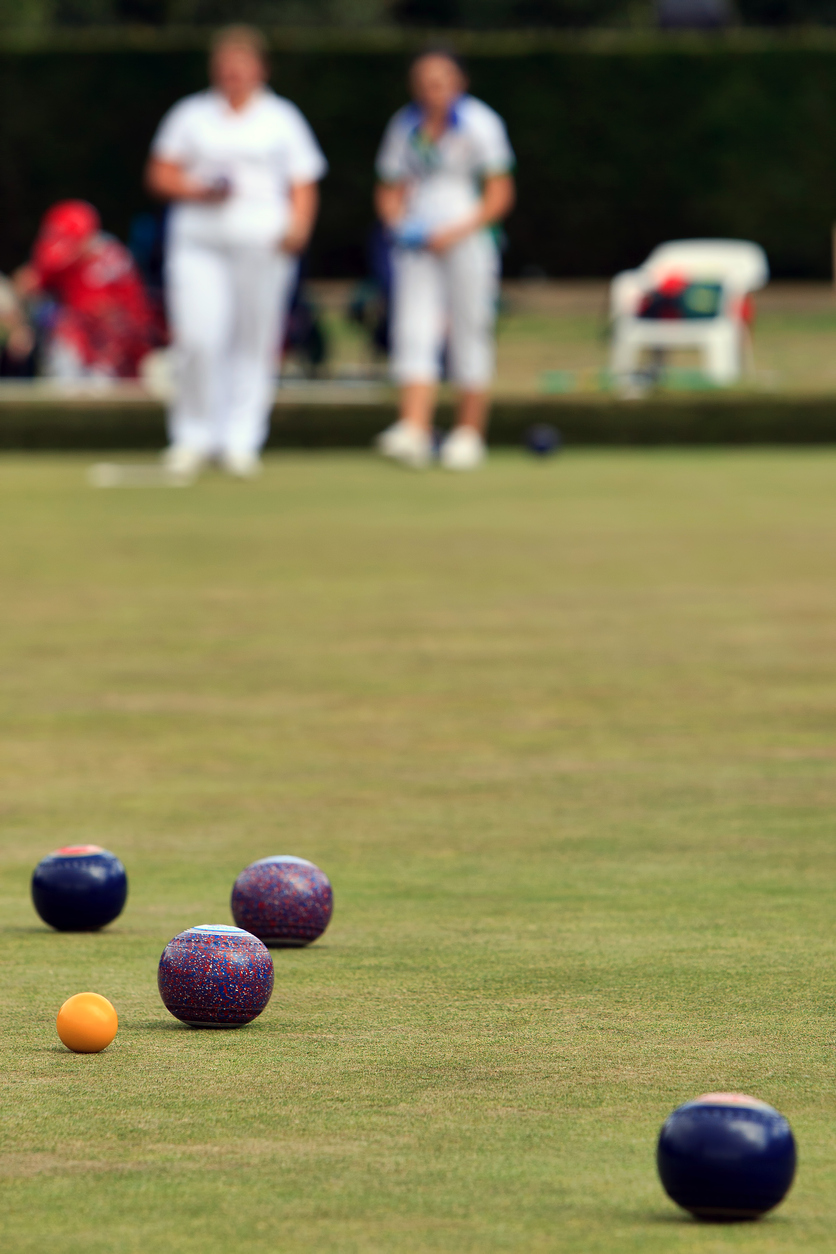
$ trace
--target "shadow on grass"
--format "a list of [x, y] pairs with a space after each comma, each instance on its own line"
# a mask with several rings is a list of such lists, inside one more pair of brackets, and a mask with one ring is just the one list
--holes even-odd
[[147, 936], [149, 932], [140, 930], [121, 927], [110, 927], [86, 930], [78, 929], [62, 931], [43, 925], [32, 924], [28, 926], [17, 926], [11, 925], [0, 927], [0, 934], [9, 935], [20, 935], [48, 937], [69, 937], [78, 936], [83, 937], [106, 936]]
[[331, 947], [327, 944], [316, 943], [308, 946], [278, 945], [271, 945], [267, 947], [271, 954], [297, 954], [314, 955], [318, 953], [330, 953]]
[[108, 1047], [98, 1051], [74, 1051], [60, 1044], [55, 1045], [31, 1046], [27, 1048], [26, 1053], [34, 1055], [47, 1055], [52, 1056], [59, 1055], [67, 1059], [92, 1060], [107, 1057], [113, 1058], [114, 1054], [110, 1052]]
[[703, 1229], [725, 1230], [741, 1228], [748, 1229], [759, 1227], [763, 1224], [783, 1223], [787, 1222], [784, 1216], [770, 1214], [757, 1218], [738, 1220], [722, 1220], [698, 1219], [683, 1211], [666, 1212], [650, 1211], [636, 1215], [636, 1220], [641, 1223], [675, 1227], [688, 1226]]
[[[0, 935], [20, 935], [50, 937], [63, 937], [80, 936], [84, 937], [103, 936], [111, 936], [148, 937], [156, 934], [155, 929], [118, 926], [108, 926], [96, 929], [60, 931], [44, 925], [32, 924], [27, 926], [19, 925], [10, 925], [0, 926]], [[268, 946], [271, 955], [298, 954], [314, 955], [318, 953], [328, 954], [332, 951], [330, 945], [317, 943], [309, 946]]]
[[685, 1225], [693, 1225], [697, 1222], [688, 1213], [681, 1211], [641, 1211], [632, 1216], [634, 1222], [641, 1224], [670, 1225], [678, 1227]]
[[254, 1025], [251, 1024], [235, 1025], [231, 1026], [217, 1025], [194, 1026], [172, 1018], [170, 1021], [164, 1020], [151, 1020], [132, 1022], [129, 1026], [132, 1031], [141, 1030], [171, 1032], [171, 1031], [197, 1034], [202, 1033], [216, 1033], [226, 1035], [234, 1035]]

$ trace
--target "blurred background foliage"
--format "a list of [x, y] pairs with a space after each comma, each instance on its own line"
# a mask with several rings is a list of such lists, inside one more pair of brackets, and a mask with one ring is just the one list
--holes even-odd
[[[662, 239], [708, 235], [755, 239], [766, 248], [774, 275], [822, 279], [831, 273], [831, 227], [836, 216], [836, 34], [812, 37], [804, 47], [790, 38], [752, 39], [753, 47], [735, 47], [725, 38], [653, 35], [646, 41], [607, 38], [604, 48], [550, 47], [551, 39], [529, 41], [543, 46], [517, 51], [510, 36], [499, 51], [476, 51], [468, 58], [473, 90], [505, 116], [518, 159], [519, 204], [507, 224], [506, 275], [605, 276], [637, 263]], [[0, 52], [0, 269], [10, 269], [24, 260], [45, 207], [63, 196], [85, 196], [98, 206], [109, 229], [126, 239], [132, 215], [152, 207], [142, 190], [142, 170], [151, 137], [164, 111], [177, 99], [206, 85], [205, 51], [199, 46], [160, 48], [150, 46], [94, 49], [44, 47]], [[365, 243], [372, 220], [373, 159], [385, 121], [404, 101], [408, 51], [404, 48], [320, 46], [305, 47], [275, 45], [271, 58], [275, 88], [297, 102], [311, 122], [331, 164], [309, 262], [313, 276], [356, 277], [365, 272]]]
[[[540, 28], [649, 27], [655, 24], [659, 0], [0, 0], [0, 30], [25, 31], [110, 26], [143, 26], [160, 27], [213, 25], [234, 21], [250, 21], [267, 27], [414, 28], [485, 30]], [[751, 26], [836, 25], [836, 0], [735, 0], [734, 21]]]
[[519, 205], [507, 224], [506, 275], [595, 276], [637, 264], [660, 239], [699, 235], [753, 238], [766, 248], [775, 276], [820, 279], [832, 273], [832, 226], [836, 216], [836, 0], [735, 0], [734, 31], [654, 30], [677, 4], [729, 13], [731, 0], [0, 0], [0, 270], [21, 264], [47, 205], [64, 196], [84, 196], [98, 205], [109, 228], [125, 239], [134, 214], [152, 209], [142, 189], [142, 168], [154, 128], [173, 101], [206, 83], [205, 49], [210, 28], [234, 19], [256, 22], [270, 33], [275, 86], [303, 107], [324, 147], [331, 167], [310, 260], [312, 275], [351, 278], [365, 273], [375, 150], [385, 121], [404, 100], [408, 56], [443, 32], [468, 58], [473, 90], [505, 116], [518, 158]]

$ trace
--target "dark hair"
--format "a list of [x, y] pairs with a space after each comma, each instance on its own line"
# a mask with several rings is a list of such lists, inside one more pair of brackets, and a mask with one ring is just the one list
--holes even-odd
[[426, 59], [436, 57], [445, 59], [452, 63], [463, 75], [467, 77], [467, 70], [463, 58], [455, 49], [448, 45], [434, 43], [427, 46], [412, 58], [409, 68], [411, 73], [420, 62]]

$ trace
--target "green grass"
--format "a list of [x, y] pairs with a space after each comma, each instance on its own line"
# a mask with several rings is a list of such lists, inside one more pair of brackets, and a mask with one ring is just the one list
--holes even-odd
[[[472, 478], [402, 475], [363, 456], [282, 456], [253, 487], [208, 478], [191, 491], [90, 491], [80, 459], [0, 460], [0, 751], [2, 986], [0, 1037], [0, 1243], [7, 1254], [272, 1254], [276, 1251], [624, 1252], [831, 1251], [836, 1213], [834, 958], [836, 619], [836, 453], [572, 453], [545, 465], [504, 454]], [[234, 1034], [189, 1030], [170, 1019], [156, 995], [156, 962], [167, 939], [195, 922], [227, 921], [230, 882], [249, 860], [274, 852], [296, 852], [320, 862], [335, 883], [335, 919], [323, 940], [308, 950], [277, 952], [274, 999], [257, 1023]], [[753, 1091], [788, 1114], [800, 1143], [800, 1176], [785, 1206], [761, 1224], [727, 1228], [696, 1225], [667, 1202], [654, 1175], [655, 1137], [663, 1117], [684, 1098], [717, 1087]], [[27, 898], [32, 865], [59, 842], [98, 841], [125, 858], [132, 890], [124, 916], [101, 935], [58, 935], [40, 927]], [[120, 1015], [119, 1037], [103, 1055], [74, 1057], [58, 1044], [53, 1019], [63, 998], [89, 988], [112, 998]]]
[[[510, 313], [500, 319], [498, 330], [498, 361], [497, 390], [507, 395], [536, 393], [544, 391], [544, 374], [551, 369], [568, 369], [577, 373], [573, 391], [600, 391], [599, 373], [607, 368], [610, 348], [603, 314], [587, 315], [570, 312], [564, 315], [538, 316]], [[764, 313], [757, 318], [752, 337], [754, 372], [748, 366], [736, 389], [742, 392], [773, 392], [806, 395], [832, 394], [836, 386], [836, 364], [832, 348], [836, 321], [836, 311], [802, 313]], [[669, 352], [668, 360], [673, 366], [702, 369], [702, 356], [692, 349]]]
[[[603, 281], [565, 282], [534, 284], [506, 283], [498, 327], [496, 393], [504, 397], [538, 397], [550, 391], [548, 374], [561, 370], [571, 376], [560, 390], [590, 394], [609, 389], [605, 381], [610, 352], [607, 317], [609, 285]], [[832, 349], [836, 324], [836, 297], [833, 286], [821, 283], [796, 284], [777, 282], [757, 295], [751, 357], [747, 354], [746, 372], [734, 389], [742, 393], [795, 394], [799, 396], [832, 395], [836, 389], [836, 357]], [[372, 359], [364, 334], [344, 317], [351, 284], [313, 284], [314, 298], [321, 302], [331, 355], [327, 369], [336, 374], [369, 370]], [[679, 392], [688, 383], [682, 369], [692, 373], [704, 363], [696, 351], [682, 350], [668, 353], [668, 364], [681, 372], [672, 389]], [[687, 390], [700, 390], [698, 381]]]

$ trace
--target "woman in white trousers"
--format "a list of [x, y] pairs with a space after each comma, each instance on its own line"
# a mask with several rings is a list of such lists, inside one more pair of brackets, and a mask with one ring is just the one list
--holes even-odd
[[175, 397], [169, 415], [170, 444], [164, 456], [167, 469], [180, 478], [191, 478], [212, 458], [234, 476], [250, 477], [259, 471], [259, 455], [268, 433], [276, 356], [297, 273], [298, 256], [308, 243], [318, 211], [318, 182], [328, 167], [312, 132], [299, 109], [267, 88], [266, 46], [259, 32], [247, 27], [228, 27], [215, 38], [210, 61], [211, 89], [183, 99], [165, 115], [153, 142], [146, 178], [151, 192], [174, 203], [169, 219], [166, 258], [166, 293], [175, 362]]
[[440, 464], [451, 470], [473, 469], [484, 459], [490, 383], [494, 366], [494, 327], [500, 271], [498, 247], [491, 231], [513, 207], [515, 192], [511, 174], [514, 158], [502, 119], [487, 105], [466, 93], [466, 77], [454, 57], [445, 52], [429, 52], [415, 59], [409, 79], [414, 103], [399, 111], [388, 125], [377, 159], [378, 184], [375, 197], [378, 215], [393, 234], [392, 372], [401, 389], [399, 420], [378, 437], [378, 449], [386, 456], [418, 469], [428, 464], [432, 454], [432, 420], [443, 352], [447, 346], [449, 373], [460, 392], [457, 423], [440, 448]]

